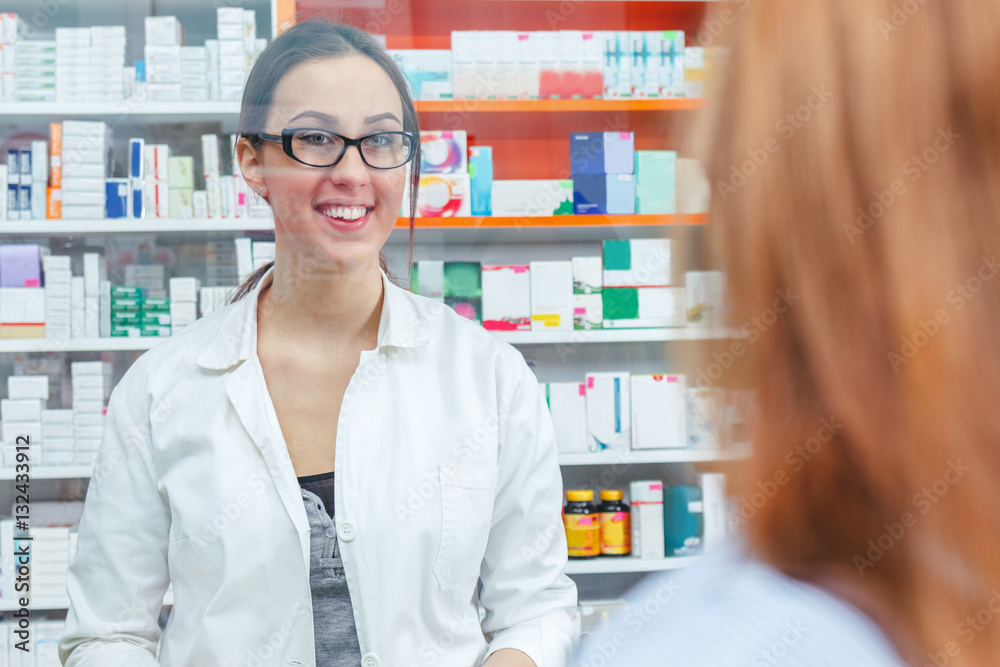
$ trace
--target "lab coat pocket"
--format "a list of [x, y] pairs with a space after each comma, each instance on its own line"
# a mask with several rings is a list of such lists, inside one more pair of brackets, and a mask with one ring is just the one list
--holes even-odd
[[434, 570], [441, 589], [454, 589], [474, 583], [478, 577], [489, 536], [498, 477], [498, 469], [443, 464], [439, 466], [442, 518], [440, 547]]

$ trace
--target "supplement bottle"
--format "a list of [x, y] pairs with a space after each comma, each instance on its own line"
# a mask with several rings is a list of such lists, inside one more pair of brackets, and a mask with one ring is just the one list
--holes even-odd
[[629, 505], [622, 501], [623, 495], [622, 490], [601, 490], [600, 495], [602, 502], [598, 508], [600, 515], [600, 551], [602, 556], [631, 556], [631, 533], [630, 510]]
[[600, 517], [597, 508], [593, 502], [593, 492], [589, 490], [572, 490], [566, 492], [567, 502], [564, 509], [563, 517], [568, 547], [568, 555], [569, 559], [591, 558], [600, 555]]

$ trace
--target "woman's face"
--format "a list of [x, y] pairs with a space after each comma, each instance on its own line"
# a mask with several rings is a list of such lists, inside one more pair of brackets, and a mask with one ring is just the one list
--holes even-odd
[[[354, 268], [375, 262], [397, 219], [405, 187], [406, 167], [384, 170], [372, 169], [363, 162], [357, 147], [348, 147], [340, 161], [332, 167], [318, 168], [302, 164], [285, 155], [280, 145], [266, 142], [260, 151], [261, 181], [275, 215], [277, 241], [286, 243], [293, 252], [313, 257], [321, 267], [336, 271]], [[285, 127], [307, 127], [323, 129], [351, 138], [359, 138], [379, 131], [403, 131], [403, 110], [400, 95], [386, 72], [370, 58], [355, 54], [299, 64], [286, 74], [275, 89], [266, 129], [267, 133], [280, 134]]]

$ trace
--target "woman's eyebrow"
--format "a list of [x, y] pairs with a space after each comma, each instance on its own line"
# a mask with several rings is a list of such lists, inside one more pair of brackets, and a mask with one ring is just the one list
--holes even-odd
[[390, 112], [387, 112], [368, 117], [365, 120], [365, 124], [372, 124], [379, 121], [384, 120], [394, 120], [398, 123], [402, 124], [396, 115]]
[[[289, 122], [293, 122], [304, 117], [312, 117], [331, 124], [336, 124], [339, 119], [335, 116], [316, 111], [309, 110], [300, 113], [293, 117]], [[365, 118], [365, 124], [372, 124], [384, 120], [393, 120], [402, 125], [402, 123], [396, 115], [390, 111]]]

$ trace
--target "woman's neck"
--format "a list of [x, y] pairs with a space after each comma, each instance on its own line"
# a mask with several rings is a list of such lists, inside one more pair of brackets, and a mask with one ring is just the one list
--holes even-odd
[[359, 341], [374, 344], [377, 333], [383, 298], [383, 285], [377, 262], [345, 271], [334, 271], [301, 262], [294, 256], [278, 256], [276, 260], [271, 282], [260, 295], [257, 316], [266, 318], [269, 327], [284, 338], [346, 342]]

